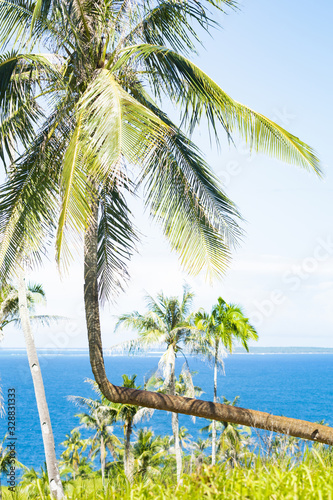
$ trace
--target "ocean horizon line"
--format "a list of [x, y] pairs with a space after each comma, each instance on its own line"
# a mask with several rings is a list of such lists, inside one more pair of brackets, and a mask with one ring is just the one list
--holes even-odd
[[[250, 349], [250, 352], [246, 352], [246, 350], [239, 347], [234, 349], [232, 355], [279, 355], [324, 354], [333, 354], [333, 347], [317, 347], [313, 346], [309, 347], [303, 346], [262, 346], [264, 347], [255, 346]], [[68, 355], [77, 356], [87, 356], [89, 353], [89, 349], [85, 347], [76, 347], [72, 348], [56, 348], [52, 349], [48, 348], [37, 348], [38, 353], [43, 356], [64, 356]], [[128, 352], [120, 347], [116, 350], [113, 346], [103, 349], [104, 356], [109, 357], [116, 357], [129, 356]], [[159, 357], [166, 351], [163, 349], [155, 348], [130, 354], [132, 356], [141, 357], [145, 356], [154, 357]], [[26, 349], [23, 347], [0, 347], [0, 357], [2, 353], [6, 355], [26, 355]], [[187, 356], [194, 356], [196, 354], [186, 353]]]

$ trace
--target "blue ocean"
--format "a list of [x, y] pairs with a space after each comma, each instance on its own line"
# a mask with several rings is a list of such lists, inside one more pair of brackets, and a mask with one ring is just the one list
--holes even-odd
[[[219, 373], [218, 384], [218, 394], [232, 400], [239, 395], [238, 406], [311, 421], [323, 421], [333, 426], [333, 354], [316, 353], [312, 354], [264, 354], [230, 354], [225, 360], [225, 375]], [[40, 361], [56, 444], [57, 458], [65, 450], [61, 444], [70, 430], [79, 425], [79, 419], [74, 415], [80, 411], [67, 398], [71, 395], [94, 397], [94, 392], [84, 379], [92, 377], [87, 351], [76, 350], [53, 354], [40, 354]], [[43, 446], [33, 386], [26, 355], [23, 350], [1, 350], [0, 355], [0, 372], [2, 392], [6, 403], [8, 389], [15, 389], [17, 405], [16, 410], [17, 459], [28, 467], [39, 468], [44, 462]], [[137, 383], [142, 384], [149, 374], [158, 365], [159, 355], [147, 355], [145, 356], [105, 356], [105, 362], [109, 379], [116, 384], [122, 384], [122, 374], [132, 375], [137, 373]], [[212, 399], [213, 368], [193, 357], [188, 357], [189, 368], [195, 372], [194, 383], [204, 391], [202, 399]], [[142, 425], [154, 428], [155, 434], [171, 434], [171, 418], [169, 414], [156, 410], [151, 420]], [[200, 428], [206, 425], [205, 419], [197, 419], [194, 423], [189, 416], [180, 415], [180, 425], [186, 427], [194, 439], [198, 436]], [[8, 426], [8, 415], [3, 415], [0, 419], [0, 440], [5, 436]], [[178, 374], [181, 369], [184, 359], [180, 357], [177, 361]], [[116, 433], [121, 436], [120, 429]]]

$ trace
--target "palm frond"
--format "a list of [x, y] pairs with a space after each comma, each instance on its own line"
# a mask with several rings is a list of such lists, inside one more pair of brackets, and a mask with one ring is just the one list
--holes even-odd
[[131, 220], [131, 214], [122, 194], [115, 187], [111, 190], [103, 189], [100, 196], [100, 218], [98, 232], [98, 272], [99, 294], [102, 302], [115, 296], [123, 289], [129, 277], [127, 269], [127, 263], [136, 249], [135, 244], [138, 238]]
[[220, 276], [225, 270], [230, 258], [229, 244], [234, 243], [239, 231], [233, 217], [237, 217], [237, 212], [233, 205], [219, 188], [215, 179], [204, 162], [197, 154], [192, 144], [179, 134], [171, 139], [167, 138], [164, 144], [156, 150], [145, 172], [145, 187], [146, 203], [150, 208], [152, 216], [159, 222], [173, 250], [180, 254], [181, 265], [192, 274], [197, 274], [204, 269], [209, 277]]
[[44, 117], [43, 112], [40, 106], [37, 102], [36, 94], [37, 88], [41, 91], [47, 79], [56, 80], [59, 75], [57, 67], [51, 60], [49, 56], [26, 54], [21, 54], [13, 50], [0, 55], [0, 157], [6, 167], [6, 155], [11, 163], [14, 160], [15, 152], [17, 156], [20, 146], [27, 147], [35, 133], [35, 128], [42, 117]]
[[92, 196], [91, 189], [88, 179], [88, 174], [86, 166], [87, 159], [86, 148], [87, 144], [82, 138], [82, 113], [78, 118], [77, 125], [71, 138], [64, 156], [61, 181], [62, 189], [62, 206], [58, 224], [56, 245], [57, 251], [56, 257], [58, 264], [62, 264], [63, 268], [67, 269], [70, 262], [73, 257], [72, 250], [73, 248], [78, 250], [82, 236], [89, 223], [91, 216], [91, 202]]
[[52, 235], [56, 217], [59, 171], [62, 160], [61, 156], [64, 149], [64, 137], [53, 134], [45, 145], [45, 136], [42, 132], [37, 140], [10, 172], [10, 177], [1, 190], [0, 203], [0, 263], [1, 275], [4, 279], [15, 269], [15, 265], [24, 251], [28, 250], [34, 263], [38, 265], [48, 240]]
[[151, 155], [155, 144], [162, 140], [165, 133], [170, 133], [170, 128], [150, 110], [138, 102], [119, 85], [110, 71], [103, 69], [97, 73], [95, 78], [82, 97], [79, 104], [79, 111], [83, 117], [82, 125], [84, 133], [90, 138], [88, 146], [94, 155], [98, 155], [98, 161], [93, 169], [89, 170], [91, 175], [95, 174], [103, 182], [106, 176], [121, 185], [126, 179], [123, 163], [124, 159], [131, 164], [141, 164]]
[[160, 359], [158, 364], [158, 368], [155, 375], [158, 377], [162, 377], [164, 380], [163, 384], [160, 389], [161, 391], [168, 390], [172, 382], [172, 367], [174, 366], [176, 357], [175, 351], [173, 346], [169, 345], [167, 349]]
[[142, 60], [146, 65], [152, 86], [162, 85], [166, 94], [175, 102], [180, 105], [183, 112], [183, 123], [188, 124], [191, 131], [198, 124], [202, 117], [206, 116], [218, 140], [217, 123], [221, 124], [229, 136], [237, 130], [254, 151], [260, 151], [285, 162], [298, 165], [308, 170], [314, 170], [319, 176], [321, 172], [319, 161], [312, 148], [269, 119], [234, 100], [229, 96], [210, 78], [199, 68], [185, 57], [163, 46], [155, 46], [148, 44], [140, 44], [123, 50], [123, 54], [113, 67], [113, 72], [130, 58], [137, 58]]
[[27, 33], [31, 21], [34, 1], [18, 0], [0, 0], [0, 46], [2, 49], [10, 43], [14, 43]]
[[[171, 246], [180, 252], [184, 267], [191, 272], [198, 273], [203, 268], [207, 268], [207, 274], [211, 276], [223, 274], [230, 257], [229, 248], [237, 243], [241, 233], [236, 221], [240, 216], [233, 204], [222, 191], [219, 181], [210, 170], [209, 166], [203, 160], [194, 144], [178, 130], [177, 133], [166, 135], [164, 142], [155, 149], [155, 154], [149, 160], [143, 173], [141, 182], [145, 184], [146, 203], [151, 209], [152, 216], [157, 218], [166, 234], [170, 239]], [[134, 93], [136, 99], [145, 104], [172, 129], [176, 128], [168, 118], [149, 98], [142, 88], [137, 86]], [[200, 235], [195, 244], [190, 242], [192, 229], [194, 229], [193, 238]], [[215, 259], [215, 264], [210, 260], [214, 251], [220, 255]], [[201, 268], [196, 268], [196, 264], [204, 254]], [[182, 245], [181, 232], [183, 232], [183, 241], [187, 243], [187, 247]], [[177, 235], [177, 218], [181, 229]], [[186, 253], [191, 257], [186, 264]], [[191, 256], [191, 249], [195, 253]]]
[[137, 425], [139, 423], [147, 421], [152, 417], [155, 410], [153, 408], [149, 408], [143, 407], [138, 410], [133, 419], [133, 425]]

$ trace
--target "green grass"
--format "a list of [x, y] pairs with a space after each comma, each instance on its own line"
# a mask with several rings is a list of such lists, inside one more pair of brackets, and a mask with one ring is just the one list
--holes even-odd
[[[172, 480], [162, 480], [158, 477], [152, 477], [142, 480], [136, 479], [131, 487], [123, 475], [119, 474], [108, 481], [103, 492], [100, 476], [95, 479], [77, 480], [70, 484], [65, 485], [67, 499], [95, 500], [134, 500], [155, 499], [166, 500], [177, 499], [182, 500], [225, 499], [232, 500], [245, 499], [296, 500], [300, 499], [309, 500], [333, 500], [333, 466], [332, 453], [319, 454], [315, 451], [307, 453], [303, 459], [297, 462], [290, 459], [281, 461], [271, 460], [267, 463], [260, 459], [250, 467], [238, 467], [232, 468], [224, 464], [213, 467], [204, 464], [201, 470], [191, 475], [184, 475], [181, 484], [177, 486]], [[6, 500], [20, 499], [26, 500], [34, 498], [49, 499], [49, 495], [43, 493], [42, 489], [28, 496], [21, 491], [19, 487], [14, 495], [4, 489], [2, 497]]]

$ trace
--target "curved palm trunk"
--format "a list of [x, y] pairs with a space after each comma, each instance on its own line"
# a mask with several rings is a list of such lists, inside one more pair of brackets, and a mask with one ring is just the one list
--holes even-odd
[[200, 400], [123, 387], [114, 385], [108, 380], [105, 370], [100, 325], [97, 274], [97, 207], [93, 207], [94, 216], [85, 235], [84, 290], [86, 318], [91, 366], [95, 379], [101, 391], [108, 400], [116, 403], [129, 404], [196, 416], [213, 420], [224, 421], [281, 433], [301, 438], [333, 445], [333, 428], [318, 424], [291, 418], [272, 415], [268, 413]]
[[39, 416], [45, 453], [46, 463], [51, 495], [58, 500], [64, 498], [64, 494], [59, 472], [58, 464], [56, 459], [54, 439], [51, 424], [44, 388], [43, 381], [35, 345], [31, 328], [27, 304], [25, 278], [23, 268], [19, 273], [18, 292], [20, 317], [26, 345], [28, 359], [34, 386], [35, 394]]
[[[172, 430], [174, 439], [175, 447], [176, 464], [177, 478], [177, 482], [179, 482], [181, 477], [182, 469], [182, 452], [180, 444], [179, 433], [179, 417], [178, 413], [172, 412]], [[173, 360], [171, 371], [171, 377], [170, 394], [175, 396], [175, 360]]]
[[[215, 404], [217, 401], [217, 367], [218, 353], [219, 341], [220, 340], [216, 339], [215, 344], [215, 350], [214, 371], [214, 398], [213, 400]], [[216, 461], [216, 420], [213, 420], [212, 423], [212, 465], [215, 465]]]
[[132, 431], [132, 422], [128, 420], [125, 424], [124, 429], [125, 438], [124, 457], [124, 471], [127, 478], [130, 483], [134, 482], [133, 481], [134, 471], [134, 460], [133, 455], [131, 451], [131, 442], [130, 442]]

